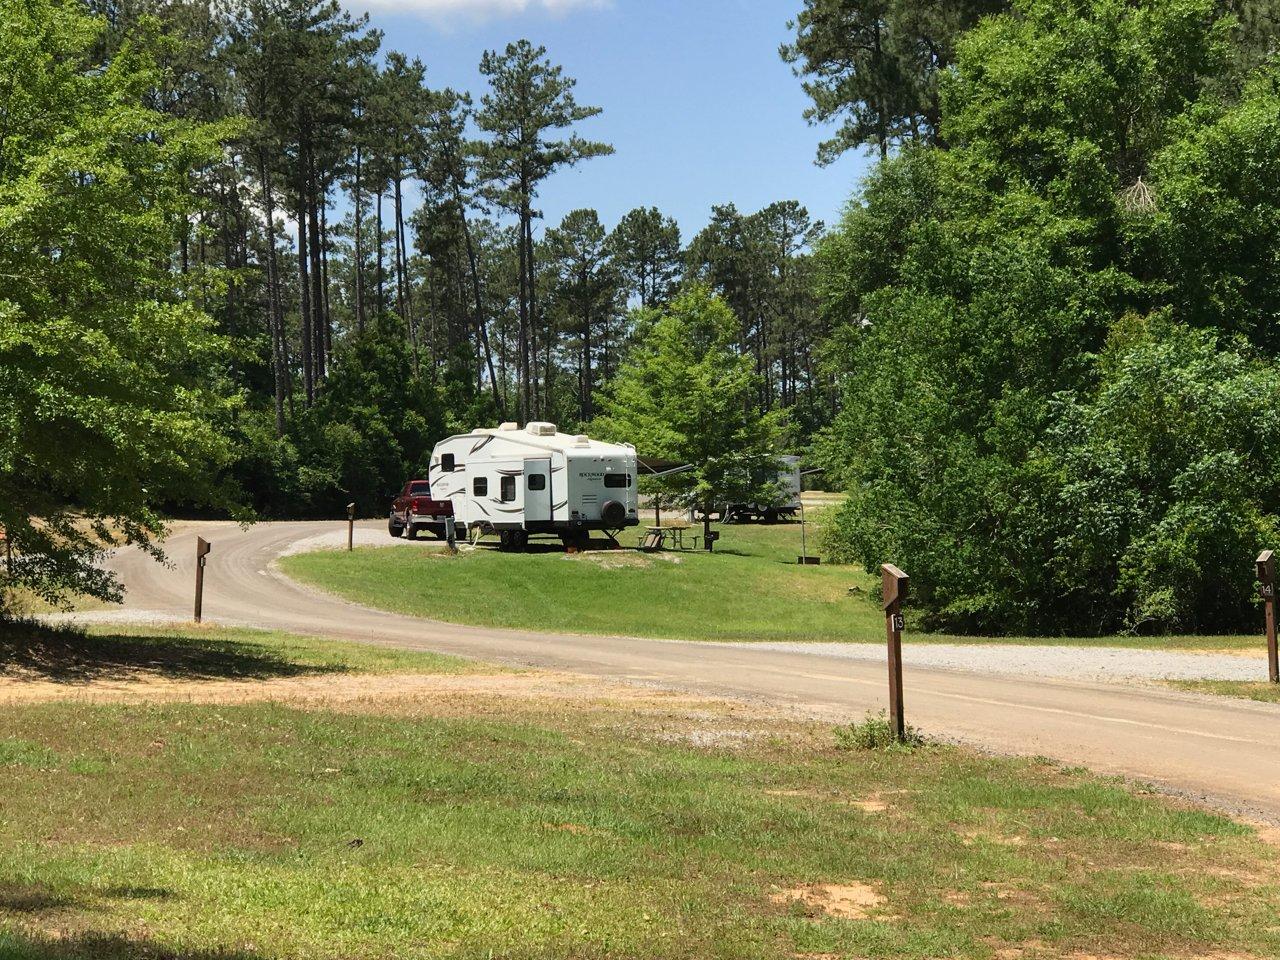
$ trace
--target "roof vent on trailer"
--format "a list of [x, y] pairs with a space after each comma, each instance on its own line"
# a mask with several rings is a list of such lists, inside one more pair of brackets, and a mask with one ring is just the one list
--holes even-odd
[[525, 429], [528, 434], [539, 437], [554, 437], [557, 433], [557, 425], [543, 422], [532, 422], [527, 425]]
[[572, 442], [574, 447], [586, 448], [590, 446], [590, 438], [586, 435], [578, 435], [574, 437]]
[[513, 422], [507, 422], [501, 424], [498, 429], [499, 432], [515, 432], [519, 430], [518, 424]]

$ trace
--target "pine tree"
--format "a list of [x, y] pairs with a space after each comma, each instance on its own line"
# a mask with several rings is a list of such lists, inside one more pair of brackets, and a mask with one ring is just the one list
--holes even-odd
[[609, 250], [628, 295], [635, 297], [641, 308], [657, 307], [666, 304], [678, 286], [683, 270], [683, 260], [680, 230], [674, 218], [663, 217], [656, 207], [634, 209], [624, 216], [609, 238]]
[[[611, 146], [570, 134], [564, 139], [549, 139], [551, 135], [598, 115], [602, 108], [579, 106], [573, 94], [576, 81], [563, 75], [563, 69], [546, 59], [546, 50], [525, 40], [508, 45], [504, 53], [486, 52], [479, 68], [490, 84], [475, 120], [487, 137], [479, 149], [481, 177], [486, 183], [488, 198], [518, 219], [519, 338], [517, 380], [518, 411], [522, 421], [534, 417], [545, 403], [538, 390], [536, 326], [539, 318], [535, 284], [537, 270], [532, 222], [538, 214], [533, 205], [540, 184], [557, 169], [614, 152]], [[542, 343], [548, 365], [554, 353], [549, 335]]]

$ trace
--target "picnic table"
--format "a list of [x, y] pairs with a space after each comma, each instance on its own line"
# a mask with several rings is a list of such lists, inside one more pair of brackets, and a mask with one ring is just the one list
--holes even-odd
[[[641, 539], [639, 546], [646, 551], [656, 551], [664, 549], [674, 549], [685, 550], [684, 534], [692, 529], [692, 525], [684, 521], [671, 521], [665, 524], [645, 527], [645, 535]], [[697, 549], [698, 536], [692, 536], [693, 544], [693, 549]]]

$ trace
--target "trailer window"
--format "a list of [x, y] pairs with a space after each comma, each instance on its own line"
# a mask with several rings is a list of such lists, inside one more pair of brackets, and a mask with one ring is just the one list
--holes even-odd
[[514, 476], [503, 476], [501, 479], [501, 496], [500, 498], [502, 502], [514, 502], [516, 498], [516, 480]]
[[487, 496], [488, 490], [488, 483], [486, 477], [476, 477], [473, 482], [473, 495], [481, 497]]
[[447, 453], [442, 455], [441, 460], [441, 471], [450, 473], [454, 472], [456, 468], [456, 462], [454, 454]]
[[539, 474], [533, 474], [528, 477], [528, 487], [530, 491], [544, 491], [546, 488], [547, 479], [545, 475]]
[[607, 474], [604, 479], [604, 483], [605, 487], [610, 488], [629, 489], [632, 484], [632, 478], [630, 474]]

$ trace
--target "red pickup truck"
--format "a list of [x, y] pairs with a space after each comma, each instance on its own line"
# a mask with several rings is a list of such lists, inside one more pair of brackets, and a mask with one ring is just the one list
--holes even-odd
[[451, 501], [437, 501], [431, 498], [429, 481], [424, 480], [414, 480], [407, 483], [392, 505], [387, 529], [391, 536], [416, 539], [420, 531], [429, 530], [442, 540], [446, 535], [446, 520], [454, 515]]

